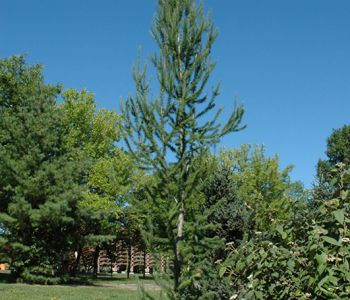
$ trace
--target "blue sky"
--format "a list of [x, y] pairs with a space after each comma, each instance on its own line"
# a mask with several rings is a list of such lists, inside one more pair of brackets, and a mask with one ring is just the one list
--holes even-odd
[[[208, 83], [208, 90], [221, 79], [223, 92], [217, 99], [218, 106], [223, 105], [227, 108], [222, 115], [220, 121], [224, 122], [229, 116], [235, 93], [238, 92], [238, 102], [243, 102], [246, 110], [243, 122], [249, 126], [243, 131], [223, 138], [221, 145], [228, 147], [238, 147], [244, 143], [265, 143], [269, 157], [279, 153], [281, 168], [293, 163], [295, 167], [291, 174], [291, 179], [304, 181], [306, 187], [310, 187], [318, 158], [325, 158], [326, 139], [332, 132], [332, 128], [339, 128], [350, 122], [350, 0], [329, 1], [321, 0], [287, 0], [283, 1], [261, 0], [204, 0], [205, 10], [212, 8], [212, 17], [221, 33], [213, 46], [212, 59], [219, 61]], [[0, 12], [0, 58], [28, 52], [27, 60], [30, 64], [39, 62], [45, 65], [44, 74], [47, 83], [64, 83], [65, 88], [74, 87], [80, 90], [84, 87], [96, 94], [98, 106], [119, 111], [119, 98], [125, 99], [129, 93], [134, 93], [135, 89], [131, 74], [132, 63], [137, 60], [138, 48], [142, 46], [142, 60], [147, 59], [147, 53], [155, 53], [157, 47], [149, 32], [155, 10], [154, 1], [142, 0], [76, 0], [46, 1], [2, 0]], [[148, 74], [154, 74], [151, 67]]]

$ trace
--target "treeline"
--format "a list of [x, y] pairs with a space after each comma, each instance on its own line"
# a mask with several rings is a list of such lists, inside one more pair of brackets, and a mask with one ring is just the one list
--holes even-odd
[[[216, 98], [220, 93], [220, 83], [209, 94], [206, 90], [206, 84], [215, 64], [210, 57], [211, 47], [218, 34], [209, 15], [203, 14], [203, 4], [196, 5], [192, 0], [157, 0], [157, 11], [151, 32], [161, 51], [150, 58], [155, 67], [160, 88], [158, 95], [150, 96], [150, 82], [139, 60], [132, 70], [137, 93], [121, 103], [121, 115], [112, 110], [98, 109], [93, 94], [85, 90], [65, 89], [60, 85], [45, 84], [41, 65], [28, 66], [24, 54], [0, 60], [0, 243], [2, 256], [10, 263], [13, 275], [20, 281], [52, 284], [64, 279], [51, 274], [53, 267], [59, 264], [67, 253], [78, 252], [78, 261], [85, 245], [95, 246], [94, 276], [97, 276], [97, 260], [101, 248], [112, 254], [119, 241], [128, 247], [132, 245], [151, 252], [155, 258], [164, 255], [172, 258], [173, 265], [163, 272], [154, 275], [166, 299], [322, 299], [327, 298], [348, 299], [350, 275], [349, 265], [348, 192], [350, 173], [348, 169], [350, 141], [348, 125], [334, 132], [328, 140], [327, 160], [317, 162], [317, 179], [311, 192], [305, 190], [301, 182], [292, 182], [289, 176], [293, 166], [280, 170], [278, 156], [266, 158], [264, 145], [246, 145], [233, 149], [222, 148], [216, 153], [211, 152], [224, 136], [244, 129], [242, 122], [245, 109], [235, 101], [231, 115], [225, 124], [219, 124], [221, 108], [217, 111], [213, 120], [208, 120], [207, 113], [215, 108]], [[118, 146], [123, 139], [127, 148]], [[75, 276], [77, 263], [70, 273]], [[143, 290], [143, 298], [151, 297]]]

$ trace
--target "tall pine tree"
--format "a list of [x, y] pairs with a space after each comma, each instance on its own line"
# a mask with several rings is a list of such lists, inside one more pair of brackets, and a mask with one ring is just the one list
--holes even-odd
[[[211, 96], [205, 89], [210, 75], [216, 63], [211, 61], [210, 53], [212, 45], [218, 35], [218, 30], [214, 30], [214, 25], [210, 14], [204, 15], [202, 2], [198, 5], [192, 0], [157, 0], [157, 10], [151, 32], [160, 49], [160, 53], [148, 57], [156, 68], [160, 89], [159, 94], [149, 100], [150, 82], [146, 77], [146, 66], [142, 71], [139, 58], [138, 66], [133, 68], [133, 75], [136, 85], [136, 96], [128, 98], [124, 105], [120, 103], [127, 129], [131, 133], [126, 141], [130, 150], [143, 168], [153, 172], [157, 178], [152, 186], [146, 186], [154, 210], [151, 216], [162, 229], [163, 235], [149, 234], [147, 239], [151, 245], [158, 245], [171, 252], [173, 259], [172, 277], [173, 282], [171, 290], [167, 284], [164, 288], [171, 299], [189, 298], [188, 291], [198, 286], [195, 282], [206, 252], [210, 247], [210, 239], [198, 241], [196, 232], [205, 226], [205, 220], [194, 212], [195, 193], [200, 183], [200, 162], [206, 155], [209, 148], [219, 142], [221, 137], [244, 128], [239, 126], [244, 112], [242, 105], [237, 107], [235, 102], [233, 111], [227, 123], [222, 128], [217, 120], [223, 108], [219, 109], [212, 120], [205, 119], [206, 114], [214, 108], [216, 98], [220, 93], [220, 84], [213, 88]], [[155, 233], [161, 232], [152, 225], [151, 230]]]
[[42, 72], [42, 65], [28, 66], [24, 59], [24, 54], [7, 59], [0, 60], [0, 213], [1, 240], [2, 252], [6, 251], [15, 275], [22, 277], [27, 281], [43, 283], [54, 282], [50, 276], [53, 264], [57, 262], [63, 251], [69, 250], [72, 244], [82, 237], [81, 232], [91, 220], [90, 211], [79, 204], [85, 198], [84, 185], [81, 180], [86, 172], [89, 165], [86, 161], [65, 150], [63, 143], [68, 133], [64, 125], [64, 116], [57, 106], [57, 96], [63, 87], [59, 85], [55, 86], [45, 84]]

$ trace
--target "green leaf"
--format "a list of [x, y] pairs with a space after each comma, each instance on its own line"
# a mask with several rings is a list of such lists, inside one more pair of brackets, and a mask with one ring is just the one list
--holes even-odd
[[263, 293], [261, 291], [257, 291], [255, 294], [258, 299], [263, 299]]
[[225, 267], [221, 267], [219, 270], [219, 277], [222, 277], [225, 273], [227, 268]]
[[311, 251], [317, 248], [318, 246], [318, 244], [314, 244], [310, 247], [310, 251]]
[[254, 291], [250, 290], [245, 296], [248, 298], [246, 299], [252, 299], [252, 298], [254, 295]]
[[317, 278], [311, 277], [309, 279], [308, 287], [310, 288], [314, 283], [316, 279]]
[[342, 244], [337, 241], [333, 238], [326, 236], [321, 236], [322, 239], [331, 244], [338, 246], [342, 246]]
[[288, 267], [292, 270], [294, 269], [294, 264], [295, 266], [294, 260], [291, 258], [290, 258], [287, 263]]
[[336, 176], [335, 178], [332, 179], [330, 183], [330, 186], [333, 187], [337, 180]]
[[329, 281], [335, 286], [339, 285], [338, 284], [338, 280], [340, 279], [337, 279], [337, 278], [333, 276], [329, 276]]
[[319, 264], [319, 265], [317, 269], [318, 272], [321, 276], [324, 270], [325, 270], [327, 266], [326, 263], [323, 263]]
[[350, 272], [347, 272], [346, 274], [346, 278], [349, 283], [350, 281]]
[[324, 253], [322, 253], [315, 256], [316, 261], [317, 259], [318, 264], [325, 264], [326, 262], [326, 254]]
[[252, 252], [249, 256], [248, 254], [247, 261], [248, 265], [252, 259], [253, 259], [254, 255]]
[[318, 283], [318, 287], [320, 287], [328, 280], [329, 276], [328, 275], [326, 276]]
[[283, 232], [282, 237], [282, 239], [285, 239], [287, 236], [286, 232]]
[[282, 225], [278, 225], [276, 228], [277, 231], [282, 235], [283, 235], [283, 229]]
[[333, 214], [336, 220], [341, 224], [345, 223], [344, 222], [344, 211], [340, 209], [335, 211], [334, 210]]
[[287, 286], [284, 290], [282, 294], [280, 295], [280, 299], [283, 299], [283, 297], [287, 292], [288, 294], [288, 292], [290, 288]]

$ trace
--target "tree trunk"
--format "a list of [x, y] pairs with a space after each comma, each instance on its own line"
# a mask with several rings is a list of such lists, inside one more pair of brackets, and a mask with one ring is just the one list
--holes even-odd
[[111, 278], [113, 278], [113, 269], [112, 256], [111, 257], [110, 262], [111, 260], [110, 268]]
[[180, 209], [178, 219], [178, 223], [177, 240], [178, 242], [182, 241], [183, 237], [183, 233], [184, 219], [184, 204], [182, 204], [182, 207]]
[[181, 268], [183, 261], [183, 256], [181, 251], [180, 250], [180, 243], [183, 239], [184, 216], [184, 215], [184, 204], [183, 202], [179, 212], [177, 228], [177, 232], [176, 251], [176, 256], [174, 260], [174, 276], [175, 284], [174, 289], [177, 290], [179, 283], [179, 279], [181, 275]]
[[94, 263], [94, 267], [93, 276], [95, 278], [97, 278], [98, 269], [99, 265], [98, 267], [98, 261], [99, 257], [100, 249], [99, 245], [95, 247]]
[[130, 271], [131, 255], [131, 244], [129, 239], [128, 252], [127, 267], [127, 279], [129, 279], [130, 275]]
[[81, 246], [78, 250], [78, 254], [72, 269], [71, 272], [71, 277], [75, 277], [76, 275], [77, 268], [79, 264], [82, 252], [82, 248]]
[[145, 279], [146, 269], [145, 271], [146, 267], [146, 253], [144, 250], [144, 262], [143, 275], [143, 279]]

